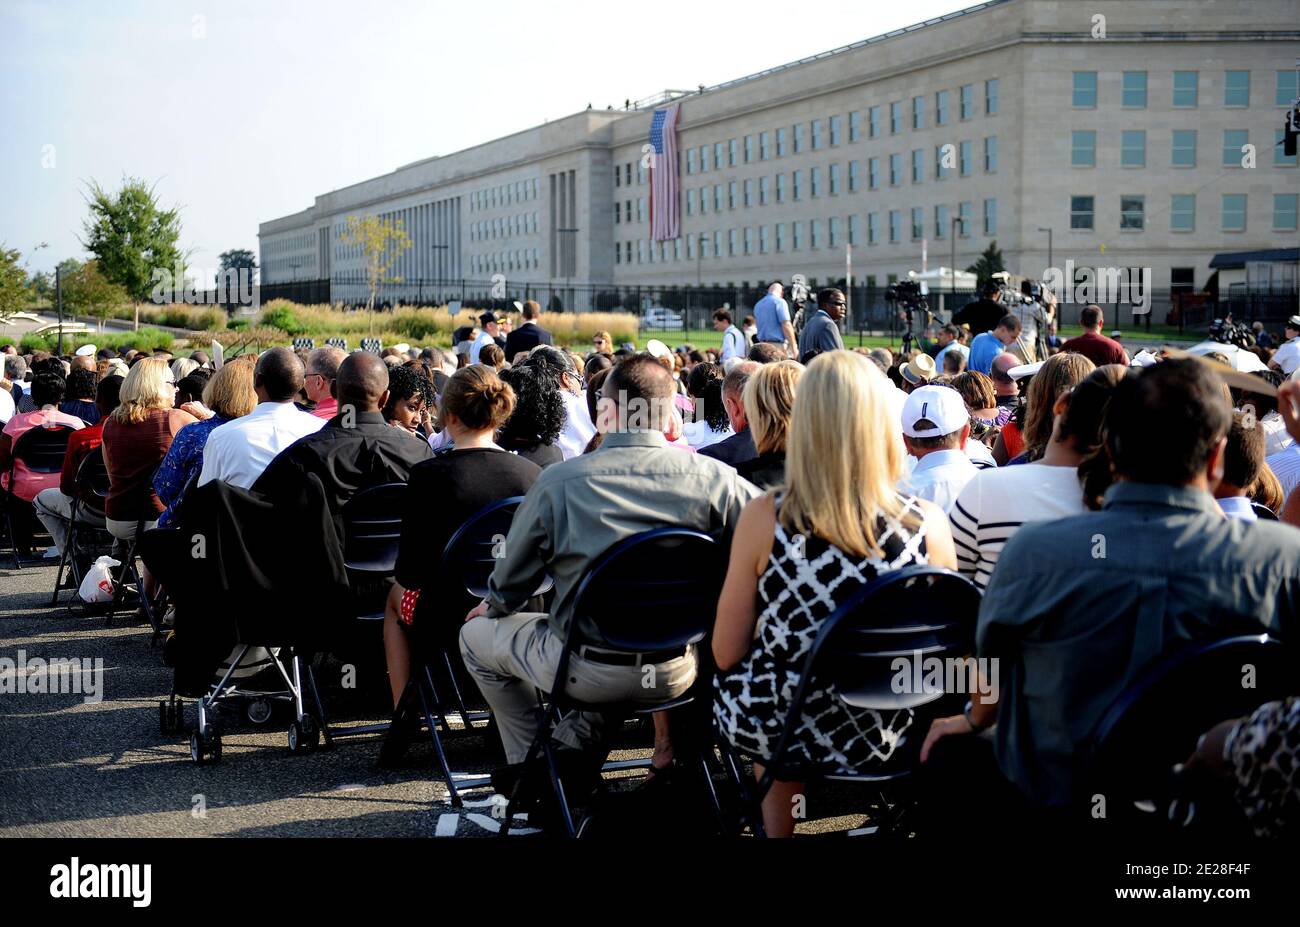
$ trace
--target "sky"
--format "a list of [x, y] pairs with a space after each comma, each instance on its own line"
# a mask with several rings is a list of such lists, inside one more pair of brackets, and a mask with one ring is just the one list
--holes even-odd
[[152, 183], [163, 205], [181, 207], [182, 243], [192, 269], [216, 269], [218, 253], [235, 248], [257, 249], [257, 223], [307, 208], [322, 194], [431, 156], [449, 153], [585, 109], [729, 80], [973, 5], [973, 1], [789, 0], [658, 0], [654, 2], [389, 0], [98, 2], [0, 0], [0, 245], [20, 249], [30, 270], [48, 270], [67, 257], [81, 258], [86, 187], [92, 180], [112, 190], [128, 175]]

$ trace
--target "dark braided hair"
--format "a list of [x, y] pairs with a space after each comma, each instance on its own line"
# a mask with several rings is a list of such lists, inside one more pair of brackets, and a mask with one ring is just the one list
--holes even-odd
[[716, 364], [705, 362], [696, 365], [691, 372], [688, 384], [688, 391], [696, 401], [696, 420], [703, 418], [713, 432], [720, 432], [726, 429], [729, 422], [722, 396], [722, 388], [725, 376], [721, 367]]
[[498, 443], [507, 450], [554, 444], [564, 425], [566, 412], [556, 379], [539, 366], [520, 365], [500, 372], [499, 377], [514, 389], [516, 400], [514, 412], [501, 428]]

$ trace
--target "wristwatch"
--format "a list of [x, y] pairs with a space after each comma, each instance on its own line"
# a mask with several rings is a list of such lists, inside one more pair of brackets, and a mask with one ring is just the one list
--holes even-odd
[[992, 725], [978, 725], [974, 720], [972, 715], [973, 709], [973, 701], [968, 700], [963, 710], [963, 715], [971, 729], [971, 733], [980, 733]]

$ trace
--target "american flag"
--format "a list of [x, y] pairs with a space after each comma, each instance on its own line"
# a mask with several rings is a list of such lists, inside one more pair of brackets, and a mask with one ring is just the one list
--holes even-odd
[[676, 128], [680, 104], [674, 103], [669, 106], [654, 112], [650, 135], [650, 179], [651, 185], [650, 208], [651, 237], [654, 242], [679, 238], [680, 210], [677, 171], [678, 160]]

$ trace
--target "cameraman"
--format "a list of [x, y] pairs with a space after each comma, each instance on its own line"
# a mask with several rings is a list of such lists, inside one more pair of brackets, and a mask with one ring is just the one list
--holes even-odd
[[956, 325], [966, 325], [973, 336], [992, 330], [1007, 313], [1007, 308], [1001, 302], [1001, 289], [997, 281], [990, 280], [985, 282], [981, 288], [981, 298], [967, 304], [955, 313], [951, 321]]
[[1021, 285], [1020, 297], [1007, 300], [1013, 304], [1006, 307], [1008, 313], [1017, 317], [1021, 323], [1021, 331], [1015, 346], [1025, 363], [1033, 363], [1039, 360], [1045, 360], [1047, 356], [1045, 338], [1048, 319], [1039, 300], [1041, 292], [1037, 284], [1029, 280], [1024, 280]]

